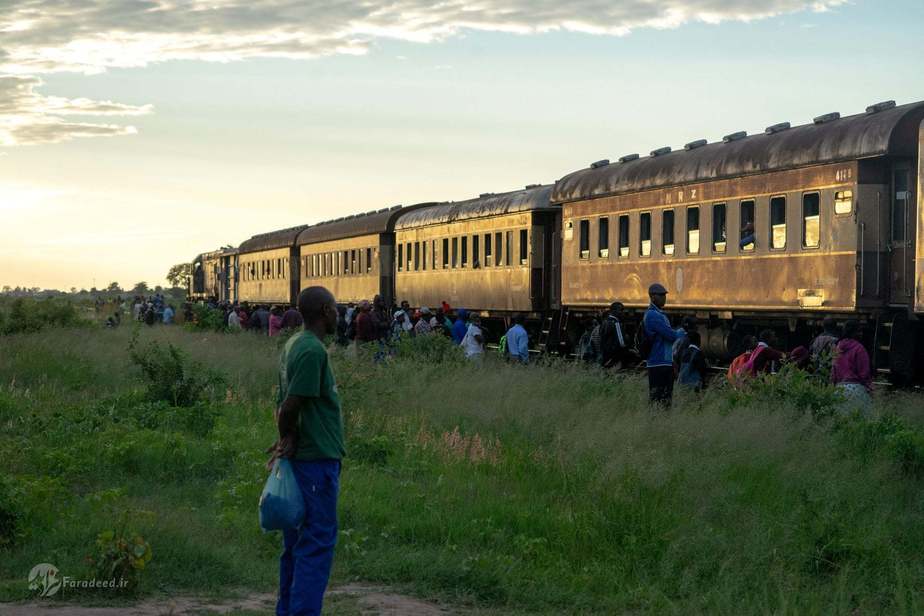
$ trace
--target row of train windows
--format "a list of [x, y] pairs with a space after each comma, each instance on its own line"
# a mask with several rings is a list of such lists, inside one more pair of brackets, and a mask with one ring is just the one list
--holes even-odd
[[313, 278], [331, 276], [372, 274], [374, 269], [374, 256], [377, 252], [372, 248], [362, 248], [337, 251], [301, 256], [302, 278]]
[[[802, 247], [807, 249], [820, 247], [821, 216], [820, 193], [814, 192], [802, 195]], [[786, 248], [787, 235], [786, 196], [776, 196], [769, 200], [769, 228], [766, 240], [772, 250], [782, 250]], [[742, 252], [752, 252], [761, 240], [755, 228], [755, 199], [739, 201], [741, 229], [738, 241]], [[712, 252], [720, 254], [727, 252], [727, 203], [712, 204]], [[686, 254], [699, 254], [701, 240], [700, 217], [701, 205], [686, 207]], [[662, 252], [666, 255], [673, 255], [675, 251], [675, 210], [667, 209], [662, 212], [661, 224]], [[639, 256], [650, 256], [652, 235], [652, 212], [642, 212], [639, 217], [640, 228], [638, 252]], [[628, 257], [630, 253], [630, 215], [619, 215], [618, 220], [617, 254], [621, 257]], [[598, 257], [609, 258], [609, 218], [599, 218], [598, 223]], [[579, 221], [579, 259], [590, 259], [590, 220], [584, 219]], [[853, 191], [839, 191], [835, 193], [834, 210], [836, 215], [846, 215], [852, 213]]]
[[241, 264], [242, 276], [244, 281], [276, 279], [286, 279], [289, 262], [289, 258], [278, 258], [276, 259], [264, 259], [256, 261], [249, 261]]
[[[397, 247], [397, 271], [419, 271], [462, 268], [501, 267], [513, 265], [513, 247], [514, 235], [512, 231], [506, 231], [448, 238], [436, 240], [399, 243]], [[518, 249], [519, 265], [528, 265], [528, 229], [521, 229], [518, 233], [519, 244]], [[468, 250], [471, 245], [471, 258]]]

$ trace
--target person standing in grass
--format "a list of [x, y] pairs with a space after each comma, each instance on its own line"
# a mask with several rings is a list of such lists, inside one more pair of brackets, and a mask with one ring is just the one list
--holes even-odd
[[600, 354], [599, 359], [601, 367], [608, 368], [620, 368], [628, 359], [628, 351], [622, 323], [622, 318], [625, 306], [620, 302], [613, 302], [608, 313], [602, 321], [599, 327], [599, 346]]
[[515, 361], [523, 364], [527, 364], [529, 360], [529, 345], [528, 334], [524, 327], [525, 317], [521, 314], [516, 314], [513, 318], [514, 325], [506, 332], [506, 341], [507, 351], [510, 358]]
[[872, 374], [869, 355], [861, 341], [862, 335], [860, 324], [857, 320], [848, 320], [844, 326], [844, 335], [835, 348], [831, 377], [831, 381], [846, 398], [846, 408], [856, 408], [866, 413], [871, 403], [870, 394], [872, 390]]
[[684, 334], [683, 330], [673, 330], [663, 310], [667, 297], [667, 290], [662, 284], [654, 283], [649, 288], [650, 304], [644, 315], [642, 325], [645, 340], [650, 348], [648, 354], [646, 363], [649, 383], [649, 398], [651, 403], [670, 407], [673, 393], [674, 373], [672, 355], [673, 343]]
[[480, 316], [476, 314], [471, 316], [467, 328], [466, 332], [461, 342], [461, 346], [467, 359], [478, 360], [482, 359], [484, 352], [484, 339], [482, 330], [480, 326], [481, 323]]
[[323, 596], [329, 579], [337, 535], [337, 506], [341, 460], [345, 453], [340, 399], [323, 339], [336, 331], [338, 315], [334, 296], [324, 287], [314, 286], [301, 291], [297, 305], [304, 321], [304, 329], [290, 338], [285, 345], [280, 358], [277, 420], [279, 439], [269, 450], [273, 455], [267, 466], [271, 467], [277, 457], [289, 458], [304, 499], [306, 517], [299, 528], [283, 532], [284, 550], [280, 560], [280, 586], [276, 612], [278, 616], [313, 616], [321, 613]]
[[687, 342], [679, 360], [678, 380], [679, 384], [690, 388], [697, 392], [705, 388], [708, 380], [708, 364], [704, 354], [700, 347], [701, 341], [700, 333], [695, 330], [691, 330], [686, 334]]
[[461, 344], [469, 326], [468, 319], [468, 311], [461, 307], [457, 312], [457, 318], [451, 328], [451, 336], [456, 344]]

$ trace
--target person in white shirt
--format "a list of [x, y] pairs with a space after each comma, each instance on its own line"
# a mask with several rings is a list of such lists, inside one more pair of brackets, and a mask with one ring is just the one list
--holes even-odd
[[227, 325], [229, 329], [233, 331], [237, 331], [241, 330], [241, 325], [240, 318], [236, 311], [233, 307], [229, 313], [228, 317], [228, 321]]
[[480, 327], [480, 317], [477, 315], [472, 315], [469, 320], [469, 325], [460, 345], [465, 353], [466, 358], [480, 360], [484, 353], [484, 341], [482, 329]]

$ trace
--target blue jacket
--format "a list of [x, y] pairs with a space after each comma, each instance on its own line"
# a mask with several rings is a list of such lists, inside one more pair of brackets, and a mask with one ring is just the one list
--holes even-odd
[[460, 309], [458, 312], [458, 316], [451, 329], [451, 334], [452, 338], [456, 344], [461, 344], [462, 341], [467, 331], [468, 327], [467, 319], [468, 313], [465, 309]]
[[650, 304], [643, 317], [643, 324], [646, 335], [652, 343], [651, 352], [647, 360], [647, 367], [672, 366], [672, 353], [674, 341], [684, 334], [683, 329], [673, 330], [666, 316], [656, 305]]
[[528, 341], [528, 335], [525, 329], [521, 325], [517, 324], [509, 329], [506, 334], [507, 344], [507, 351], [511, 357], [517, 359], [523, 363], [528, 363], [529, 358]]

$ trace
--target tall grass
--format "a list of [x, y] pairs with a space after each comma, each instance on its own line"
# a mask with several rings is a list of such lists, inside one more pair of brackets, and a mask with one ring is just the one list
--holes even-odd
[[[369, 353], [338, 350], [332, 353], [346, 419], [348, 457], [344, 469], [335, 578], [384, 582], [462, 604], [551, 613], [905, 613], [920, 611], [923, 590], [924, 506], [919, 464], [922, 459], [920, 398], [909, 394], [878, 395], [872, 419], [840, 416], [829, 391], [809, 383], [776, 380], [742, 396], [717, 386], [702, 396], [680, 393], [671, 411], [651, 412], [640, 376], [608, 374], [567, 362], [513, 367], [488, 356], [481, 365], [467, 362], [445, 343], [401, 346], [394, 358], [376, 363]], [[271, 410], [279, 341], [257, 336], [202, 333], [159, 327], [140, 330], [141, 343], [172, 344], [225, 378], [229, 387], [222, 400], [184, 409], [150, 401], [141, 374], [128, 360], [129, 331], [57, 330], [4, 338], [0, 364], [0, 468], [7, 479], [0, 493], [18, 528], [7, 546], [0, 542], [0, 600], [27, 596], [24, 576], [39, 561], [77, 572], [99, 533], [127, 515], [154, 550], [139, 591], [177, 590], [218, 593], [273, 589], [279, 538], [258, 531], [254, 508], [264, 479], [262, 450], [273, 440]]]

